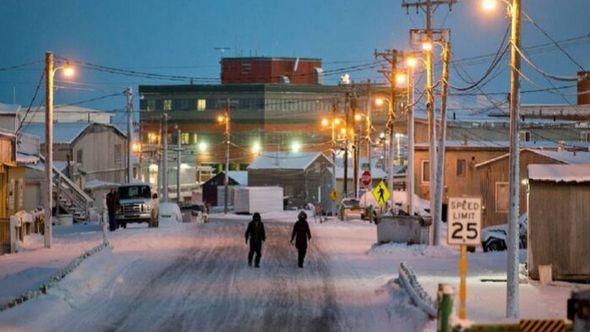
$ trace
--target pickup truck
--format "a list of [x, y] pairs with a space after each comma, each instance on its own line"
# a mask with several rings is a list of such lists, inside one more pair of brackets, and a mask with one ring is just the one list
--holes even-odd
[[117, 223], [123, 227], [126, 227], [127, 223], [141, 223], [146, 222], [151, 227], [157, 227], [157, 212], [155, 219], [153, 216], [154, 214], [152, 210], [157, 211], [157, 199], [153, 198], [149, 184], [139, 183], [131, 183], [129, 184], [124, 184], [118, 187], [118, 208], [115, 216]]

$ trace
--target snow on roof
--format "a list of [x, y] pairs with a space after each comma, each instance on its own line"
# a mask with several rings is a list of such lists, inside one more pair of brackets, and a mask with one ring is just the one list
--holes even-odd
[[[467, 148], [471, 149], [476, 148], [485, 148], [508, 149], [509, 145], [509, 141], [478, 140], [448, 140], [445, 144], [445, 148], [452, 148], [456, 149]], [[568, 147], [585, 148], [583, 149], [590, 148], [590, 142], [574, 141], [563, 141], [559, 142], [555, 141], [527, 141], [523, 142], [519, 142], [522, 148], [537, 149], [556, 149], [562, 146]], [[430, 147], [428, 142], [424, 142], [415, 144], [416, 149], [422, 149]]]
[[229, 171], [228, 174], [229, 177], [233, 179], [241, 185], [246, 186], [248, 185], [248, 172], [246, 171]]
[[590, 182], [590, 163], [586, 164], [574, 164], [566, 165], [544, 164], [533, 164], [528, 166], [529, 180], [549, 181], [558, 182], [575, 182], [579, 183], [584, 182]]
[[20, 111], [21, 107], [20, 105], [14, 104], [10, 104], [0, 103], [0, 113], [5, 114], [16, 114]]
[[261, 155], [248, 166], [247, 170], [254, 169], [295, 169], [302, 170], [307, 169], [311, 163], [321, 156], [325, 156], [320, 152], [301, 152], [297, 153], [279, 152], [277, 153], [270, 153]]
[[[89, 127], [95, 125], [107, 126], [112, 128], [122, 135], [126, 136], [121, 130], [114, 125], [90, 122], [74, 122], [70, 123], [54, 123], [54, 144], [70, 144], [84, 132]], [[39, 137], [41, 144], [45, 142], [45, 123], [29, 123], [21, 128], [23, 132]]]
[[[84, 107], [73, 105], [58, 105], [60, 104], [54, 106], [55, 113], [54, 116], [54, 122], [59, 123], [86, 122], [90, 121], [98, 123], [109, 124], [113, 115], [113, 114], [100, 110]], [[44, 106], [31, 108], [31, 111], [27, 117], [27, 121], [33, 123], [45, 123], [45, 110]], [[26, 107], [19, 110], [22, 112], [26, 111]]]
[[[45, 171], [45, 165], [44, 161], [40, 159], [37, 163], [28, 165], [26, 165], [26, 167], [32, 169], [43, 172]], [[67, 167], [67, 162], [65, 161], [54, 161], [53, 164], [56, 169], [63, 173]]]
[[30, 155], [19, 152], [17, 152], [16, 159], [17, 163], [24, 164], [36, 164], [40, 160], [38, 156]]
[[85, 183], [85, 189], [94, 190], [104, 188], [115, 188], [120, 186], [120, 184], [116, 183], [108, 182], [95, 179], [94, 179]]
[[[577, 164], [590, 163], [590, 152], [580, 151], [558, 151], [537, 149], [525, 148], [520, 151], [527, 151], [543, 156], [550, 158], [557, 161], [562, 162], [566, 164]], [[475, 165], [476, 168], [490, 164], [494, 162], [508, 157], [510, 153], [507, 153], [488, 160]]]

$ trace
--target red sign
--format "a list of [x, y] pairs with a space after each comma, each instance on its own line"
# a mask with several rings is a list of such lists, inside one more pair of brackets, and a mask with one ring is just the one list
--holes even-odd
[[371, 183], [371, 173], [367, 170], [366, 170], [362, 173], [361, 177], [361, 181], [365, 187], [369, 187], [369, 186]]

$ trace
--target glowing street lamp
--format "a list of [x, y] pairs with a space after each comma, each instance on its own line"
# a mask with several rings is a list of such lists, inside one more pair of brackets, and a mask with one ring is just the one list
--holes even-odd
[[204, 153], [206, 152], [208, 148], [208, 144], [205, 142], [199, 142], [198, 145], [198, 149], [200, 153]]
[[414, 57], [408, 57], [406, 60], [406, 64], [407, 66], [412, 68], [416, 66], [417, 64], [417, 59]]
[[384, 98], [376, 98], [375, 101], [376, 106], [380, 106], [384, 105], [385, 101]]
[[301, 148], [302, 147], [300, 142], [298, 141], [293, 141], [291, 144], [291, 151], [295, 153], [300, 152]]
[[433, 44], [431, 42], [427, 41], [426, 41], [422, 43], [422, 50], [427, 51], [427, 52], [432, 51], [433, 47]]
[[484, 11], [494, 11], [497, 7], [497, 1], [495, 0], [483, 0], [482, 3], [482, 7]]
[[251, 151], [253, 154], [258, 155], [260, 154], [262, 148], [259, 142], [255, 142], [252, 146]]
[[321, 124], [324, 128], [325, 127], [329, 126], [330, 122], [329, 120], [324, 118], [325, 119], [322, 119]]
[[404, 73], [400, 73], [402, 72], [395, 74], [395, 81], [397, 86], [400, 87], [405, 86], [407, 83], [407, 75]]

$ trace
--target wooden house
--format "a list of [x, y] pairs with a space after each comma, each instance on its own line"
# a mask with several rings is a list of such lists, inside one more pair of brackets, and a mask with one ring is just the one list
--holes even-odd
[[283, 153], [270, 153], [261, 155], [247, 168], [248, 172], [248, 186], [278, 186], [283, 188], [284, 194], [288, 200], [288, 207], [302, 207], [309, 203], [315, 203], [319, 202], [324, 206], [329, 206], [328, 194], [332, 184], [332, 172], [331, 174], [332, 163], [323, 153], [317, 152]]
[[[478, 183], [477, 195], [482, 197], [483, 206], [484, 208], [482, 216], [482, 227], [506, 223], [508, 211], [509, 183], [509, 154], [505, 153], [495, 158], [476, 164], [475, 169], [477, 173], [475, 177]], [[520, 178], [521, 182], [520, 199], [520, 214], [527, 212], [526, 195], [526, 180], [529, 176], [527, 167], [531, 164], [574, 164], [590, 162], [590, 152], [557, 151], [551, 150], [523, 148], [520, 154]]]
[[19, 211], [23, 209], [24, 200], [23, 196], [24, 186], [24, 168], [16, 166], [16, 137], [12, 134], [0, 130], [0, 254], [10, 251], [10, 238], [9, 217]]
[[533, 164], [528, 166], [528, 264], [529, 276], [534, 279], [539, 279], [539, 265], [550, 265], [553, 280], [582, 281], [590, 282], [590, 163], [588, 164]]

